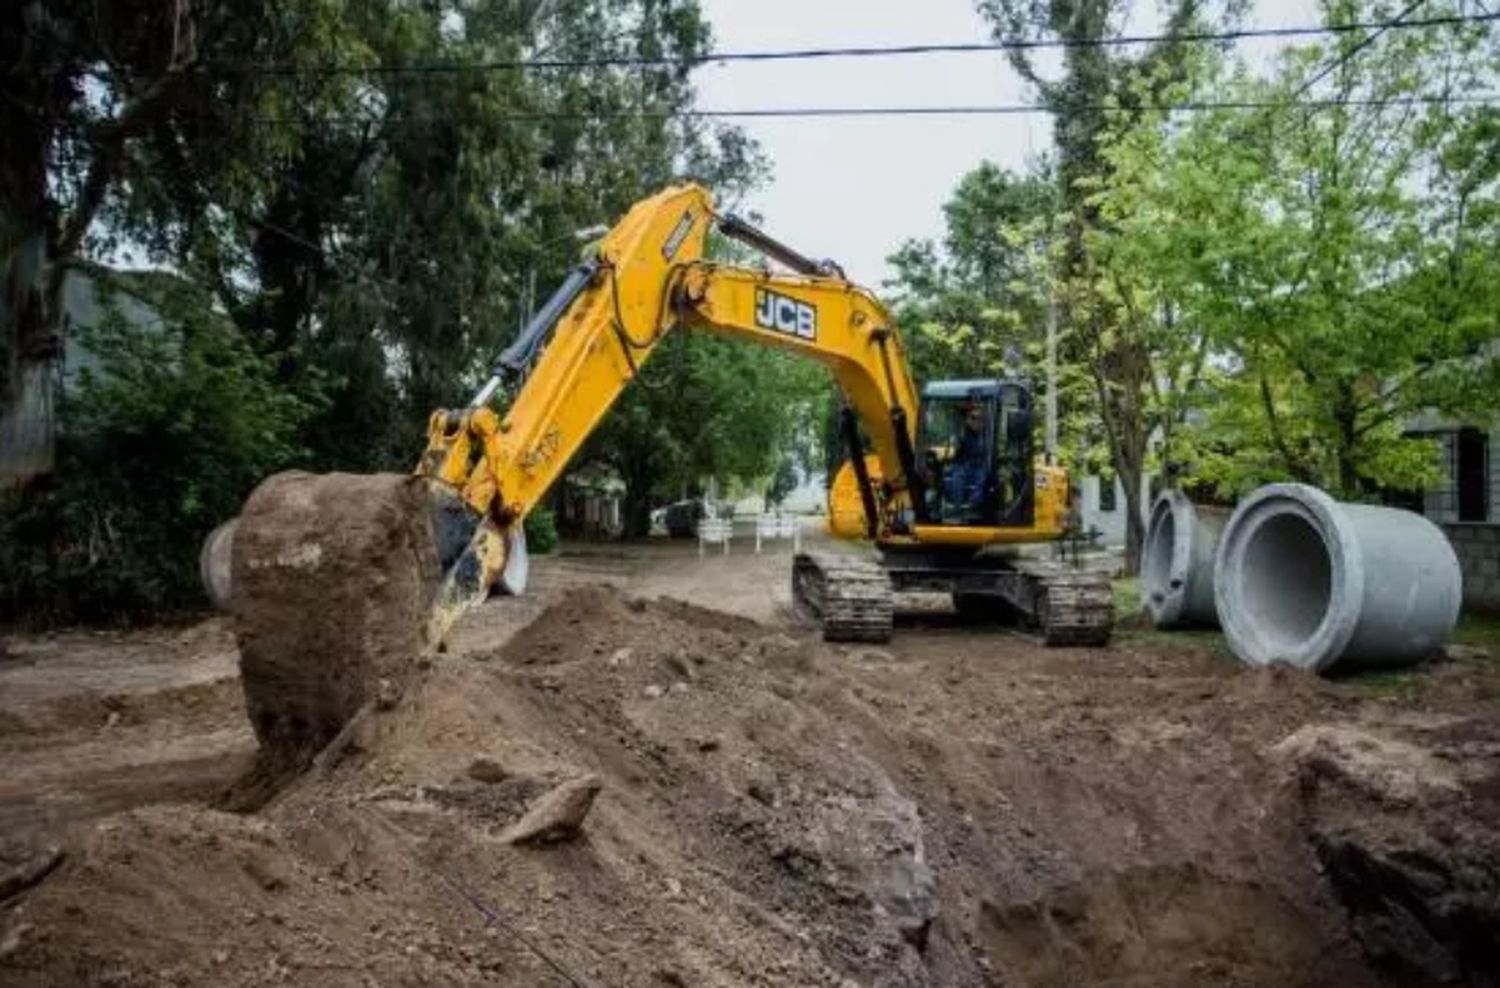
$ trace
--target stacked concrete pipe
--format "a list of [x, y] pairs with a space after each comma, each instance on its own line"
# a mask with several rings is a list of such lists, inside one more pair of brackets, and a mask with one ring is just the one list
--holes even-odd
[[1222, 529], [1229, 516], [1228, 509], [1196, 505], [1177, 490], [1162, 493], [1153, 506], [1141, 559], [1141, 581], [1145, 605], [1156, 628], [1215, 627], [1219, 624], [1214, 595], [1213, 575], [1215, 553]]
[[1244, 662], [1261, 665], [1279, 662], [1321, 673], [1349, 666], [1400, 666], [1422, 661], [1444, 643], [1456, 624], [1462, 599], [1462, 579], [1456, 555], [1441, 530], [1428, 519], [1404, 510], [1338, 502], [1319, 489], [1302, 484], [1275, 484], [1258, 489], [1238, 506], [1223, 532], [1215, 558], [1214, 587], [1217, 611], [1231, 650]]
[[229, 610], [231, 595], [231, 577], [232, 545], [239, 518], [233, 518], [215, 527], [204, 540], [200, 549], [199, 565], [201, 583], [214, 606], [222, 610]]

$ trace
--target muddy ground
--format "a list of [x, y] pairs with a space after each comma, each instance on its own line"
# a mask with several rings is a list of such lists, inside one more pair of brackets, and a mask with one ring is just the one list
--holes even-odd
[[[297, 782], [245, 813], [257, 743], [244, 714], [233, 635], [225, 620], [144, 632], [8, 636], [0, 670], [0, 985], [347, 985], [826, 986], [1496, 984], [1500, 966], [1500, 663], [1474, 652], [1409, 673], [1331, 681], [1237, 666], [1212, 636], [1123, 632], [1108, 650], [1045, 649], [1019, 633], [964, 625], [921, 600], [883, 648], [825, 646], [788, 614], [786, 551], [699, 558], [691, 546], [582, 549], [536, 563], [532, 595], [491, 602], [460, 625], [451, 647]], [[555, 844], [510, 844], [507, 829], [552, 786], [591, 776], [602, 786], [579, 838]]]

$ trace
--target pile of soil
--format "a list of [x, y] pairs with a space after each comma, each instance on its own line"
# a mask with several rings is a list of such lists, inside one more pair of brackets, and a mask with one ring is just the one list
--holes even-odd
[[[1046, 649], [1020, 638], [957, 626], [901, 635], [886, 649], [828, 646], [809, 635], [669, 600], [637, 600], [605, 587], [571, 590], [498, 649], [416, 663], [401, 701], [364, 719], [256, 814], [235, 816], [199, 806], [159, 806], [110, 817], [37, 887], [11, 903], [0, 926], [0, 959], [10, 984], [494, 984], [649, 986], [1323, 985], [1373, 985], [1483, 979], [1485, 905], [1500, 857], [1488, 856], [1500, 812], [1492, 702], [1456, 693], [1436, 712], [1393, 714], [1382, 700], [1299, 674], [1242, 668], [1208, 651], [1128, 641], [1107, 651]], [[510, 844], [505, 831], [555, 785], [590, 775], [603, 785], [578, 838], [550, 845]], [[1414, 899], [1416, 860], [1404, 852], [1420, 839], [1440, 866]], [[1408, 886], [1368, 882], [1371, 860], [1407, 868]], [[1434, 963], [1410, 964], [1406, 947], [1420, 941]]]

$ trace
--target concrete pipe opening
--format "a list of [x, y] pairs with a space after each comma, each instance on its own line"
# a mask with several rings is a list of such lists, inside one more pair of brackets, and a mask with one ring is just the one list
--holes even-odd
[[1175, 589], [1172, 584], [1172, 567], [1177, 526], [1169, 497], [1159, 498], [1153, 509], [1142, 559], [1142, 584], [1148, 600], [1159, 607], [1165, 603], [1168, 593]]
[[1319, 672], [1357, 665], [1395, 666], [1415, 663], [1430, 655], [1448, 638], [1457, 620], [1463, 590], [1456, 556], [1441, 530], [1420, 515], [1397, 509], [1337, 502], [1319, 489], [1299, 484], [1278, 484], [1260, 488], [1240, 504], [1226, 526], [1215, 557], [1214, 578], [1217, 611], [1231, 650], [1245, 662], [1258, 665], [1284, 663]]
[[1213, 570], [1214, 554], [1227, 513], [1224, 509], [1195, 505], [1180, 492], [1170, 490], [1159, 497], [1153, 506], [1142, 554], [1141, 575], [1144, 604], [1157, 628], [1169, 628], [1218, 625], [1213, 591]]
[[1312, 637], [1326, 620], [1332, 599], [1332, 565], [1329, 550], [1317, 528], [1298, 514], [1277, 514], [1252, 530], [1246, 540], [1240, 590], [1245, 616], [1256, 623], [1266, 646], [1276, 654], [1292, 654]]

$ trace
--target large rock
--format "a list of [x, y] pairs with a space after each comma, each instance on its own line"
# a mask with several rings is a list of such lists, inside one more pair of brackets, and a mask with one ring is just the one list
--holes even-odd
[[500, 837], [504, 842], [514, 844], [537, 843], [553, 843], [571, 839], [577, 835], [602, 786], [600, 779], [592, 774], [564, 782], [538, 799], [519, 820], [504, 831]]

